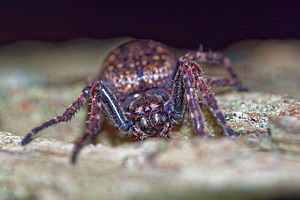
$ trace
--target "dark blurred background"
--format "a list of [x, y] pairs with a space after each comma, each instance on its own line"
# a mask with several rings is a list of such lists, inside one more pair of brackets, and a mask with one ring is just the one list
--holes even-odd
[[296, 1], [198, 1], [194, 0], [178, 1], [110, 1], [71, 1], [65, 0], [55, 1], [28, 0], [26, 1], [2, 1], [0, 8], [0, 44], [7, 44], [18, 40], [27, 39], [41, 40], [55, 42], [63, 41], [80, 37], [99, 38], [110, 38], [122, 36], [127, 36], [139, 38], [149, 38], [164, 42], [175, 47], [196, 49], [200, 44], [217, 49], [222, 49], [234, 42], [245, 39], [267, 39], [274, 38], [283, 39], [300, 39], [300, 29], [299, 25], [300, 13], [300, 7]]

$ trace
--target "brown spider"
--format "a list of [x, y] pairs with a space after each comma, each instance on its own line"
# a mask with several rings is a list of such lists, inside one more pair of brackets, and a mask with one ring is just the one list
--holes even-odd
[[[104, 66], [97, 80], [91, 83], [87, 83], [80, 96], [66, 110], [62, 115], [52, 119], [33, 129], [23, 140], [21, 144], [26, 145], [32, 138], [36, 134], [41, 130], [51, 125], [69, 121], [80, 107], [89, 100], [91, 101], [88, 105], [88, 113], [86, 123], [86, 129], [84, 133], [76, 142], [71, 159], [71, 163], [75, 163], [77, 155], [85, 143], [93, 143], [93, 139], [100, 131], [101, 112], [103, 111], [113, 124], [126, 134], [130, 136], [134, 135], [137, 139], [142, 140], [149, 138], [169, 138], [169, 134], [174, 125], [179, 123], [182, 119], [187, 104], [193, 126], [198, 134], [202, 136], [205, 135], [201, 109], [200, 109], [198, 97], [196, 93], [196, 87], [200, 90], [203, 103], [212, 109], [216, 117], [223, 125], [225, 133], [230, 137], [236, 137], [237, 135], [229, 126], [219, 108], [213, 94], [206, 85], [229, 85], [234, 87], [241, 91], [245, 90], [232, 68], [229, 58], [218, 52], [204, 52], [201, 50], [194, 52], [190, 52], [182, 56], [178, 60], [166, 45], [150, 40], [141, 39], [127, 42], [121, 45], [109, 53], [104, 63]], [[202, 76], [202, 71], [198, 64], [194, 61], [204, 62], [211, 61], [218, 62], [224, 65], [231, 75], [232, 79]]]

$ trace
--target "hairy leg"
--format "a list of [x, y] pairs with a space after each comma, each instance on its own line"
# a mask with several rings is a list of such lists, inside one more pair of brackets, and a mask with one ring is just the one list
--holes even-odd
[[181, 62], [180, 67], [183, 71], [182, 75], [183, 81], [183, 86], [185, 91], [185, 95], [192, 123], [194, 128], [199, 135], [204, 136], [205, 136], [203, 119], [203, 115], [200, 107], [198, 97], [196, 93], [196, 81], [193, 74], [193, 70], [190, 65], [187, 64], [190, 62]]
[[213, 62], [217, 63], [222, 64], [229, 73], [232, 79], [232, 83], [230, 85], [234, 86], [235, 87], [240, 91], [245, 91], [247, 90], [242, 84], [239, 78], [233, 69], [232, 64], [230, 60], [227, 56], [220, 52], [211, 52], [213, 51], [208, 52], [204, 52], [201, 50], [197, 51], [194, 51], [186, 53], [185, 55], [179, 58], [179, 61], [184, 61], [188, 60], [189, 61], [208, 62]]
[[214, 112], [217, 118], [223, 124], [225, 132], [226, 132], [228, 136], [232, 137], [236, 137], [237, 135], [230, 127], [228, 123], [226, 121], [224, 116], [221, 112], [218, 106], [217, 102], [212, 93], [207, 86], [206, 83], [201, 75], [202, 73], [202, 71], [198, 64], [192, 62], [188, 62], [189, 65], [193, 68], [193, 72], [196, 82], [196, 86], [200, 89], [201, 95], [206, 105], [211, 108]]
[[217, 77], [203, 76], [203, 80], [204, 80], [206, 84], [212, 86], [212, 85], [221, 86], [234, 86], [234, 84], [235, 84], [233, 80], [227, 78]]
[[200, 135], [204, 135], [204, 129], [201, 109], [200, 108], [197, 95], [195, 89], [197, 87], [199, 88], [201, 93], [202, 99], [207, 106], [211, 108], [214, 112], [217, 118], [223, 125], [225, 131], [227, 135], [234, 138], [237, 134], [231, 129], [229, 125], [226, 121], [218, 106], [217, 102], [214, 97], [212, 93], [207, 86], [202, 76], [202, 71], [198, 64], [194, 62], [186, 61], [181, 64], [184, 73], [183, 78], [185, 85], [184, 85], [186, 92], [186, 96], [188, 103], [189, 108], [192, 121], [195, 128]]
[[88, 114], [88, 121], [86, 121], [86, 129], [84, 134], [76, 141], [75, 145], [71, 159], [71, 162], [74, 163], [76, 162], [76, 159], [79, 152], [83, 146], [87, 142], [91, 143], [93, 140], [94, 136], [98, 133], [100, 129], [101, 113], [101, 107], [100, 98], [98, 97], [93, 97], [92, 101], [89, 107], [90, 112]]
[[88, 84], [82, 91], [80, 95], [66, 110], [63, 114], [54, 118], [50, 120], [31, 130], [22, 141], [21, 144], [24, 145], [25, 145], [30, 142], [31, 138], [40, 131], [50, 126], [61, 122], [65, 122], [69, 121], [79, 108], [88, 100], [90, 96], [91, 84]]
[[172, 93], [171, 100], [165, 105], [165, 109], [169, 116], [169, 119], [170, 117], [172, 123], [178, 124], [183, 117], [185, 110], [186, 103], [185, 102], [185, 90], [183, 80], [183, 74], [181, 68], [178, 68], [176, 75], [174, 78], [173, 83]]
[[107, 117], [111, 118], [114, 124], [119, 128], [124, 131], [130, 131], [132, 125], [130, 121], [126, 117], [116, 97], [109, 89], [105, 87], [101, 81], [96, 82], [91, 90], [91, 95], [92, 101], [90, 107], [90, 112], [88, 118], [87, 116], [88, 121], [86, 123], [86, 127], [87, 127], [85, 132], [79, 139], [76, 143], [74, 148], [73, 153], [71, 160], [72, 164], [76, 162], [76, 158], [79, 152], [86, 142], [93, 143], [93, 139], [100, 129], [101, 114], [101, 110], [104, 110]]

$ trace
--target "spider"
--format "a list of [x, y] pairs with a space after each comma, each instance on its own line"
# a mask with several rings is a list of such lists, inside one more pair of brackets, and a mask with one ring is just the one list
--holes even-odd
[[[129, 136], [134, 136], [140, 141], [150, 138], [164, 138], [168, 139], [173, 126], [179, 123], [182, 119], [187, 107], [194, 128], [199, 135], [205, 136], [202, 112], [200, 107], [196, 89], [200, 90], [202, 102], [211, 109], [223, 127], [226, 135], [231, 138], [237, 137], [237, 133], [232, 130], [222, 114], [214, 97], [207, 84], [223, 86], [228, 85], [242, 91], [246, 90], [233, 70], [229, 58], [221, 53], [217, 52], [205, 52], [201, 50], [187, 53], [177, 59], [170, 49], [165, 45], [156, 41], [141, 39], [127, 42], [119, 46], [110, 52], [104, 62], [102, 71], [96, 80], [88, 82], [77, 99], [67, 108], [63, 114], [52, 119], [31, 130], [31, 132], [22, 140], [21, 144], [25, 145], [31, 141], [33, 136], [43, 129], [60, 122], [65, 122], [69, 121], [79, 108], [89, 100], [86, 122], [86, 130], [78, 139], [75, 144], [71, 158], [71, 162], [75, 163], [79, 152], [86, 143], [94, 143], [94, 139], [100, 131], [101, 125], [102, 112], [109, 118], [113, 125]], [[202, 62], [207, 62], [211, 61], [223, 64], [230, 74], [232, 78], [219, 78], [206, 76], [202, 76], [202, 70], [195, 61]]]

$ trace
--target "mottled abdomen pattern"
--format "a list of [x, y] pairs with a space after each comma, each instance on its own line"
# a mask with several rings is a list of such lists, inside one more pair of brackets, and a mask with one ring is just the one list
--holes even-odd
[[158, 42], [147, 40], [133, 40], [135, 41], [128, 42], [118, 47], [108, 54], [99, 78], [107, 87], [116, 92], [116, 96], [121, 99], [129, 94], [144, 91], [153, 88], [164, 88], [172, 86], [171, 80], [174, 76], [177, 59], [167, 46]]

